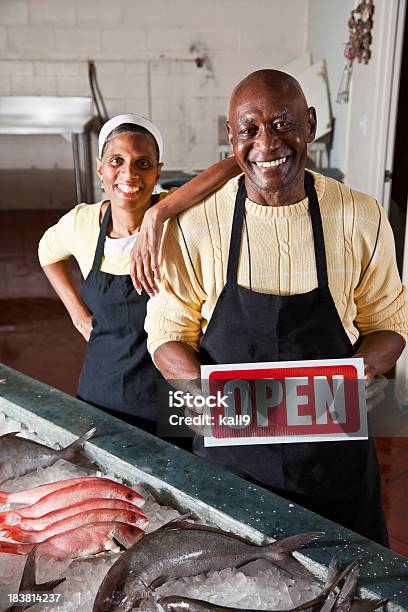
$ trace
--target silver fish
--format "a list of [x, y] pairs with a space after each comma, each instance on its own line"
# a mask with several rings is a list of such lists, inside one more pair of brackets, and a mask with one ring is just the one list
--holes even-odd
[[[36, 548], [33, 548], [28, 557], [24, 567], [19, 589], [19, 594], [28, 593], [32, 594], [39, 593], [49, 593], [60, 584], [65, 581], [65, 577], [44, 583], [38, 584], [36, 582]], [[34, 603], [21, 603], [13, 605], [5, 610], [3, 612], [20, 612], [36, 604]]]
[[116, 563], [108, 571], [98, 591], [93, 608], [93, 612], [109, 612], [115, 610], [127, 611], [132, 609], [136, 601], [145, 596], [154, 588], [171, 578], [186, 577], [223, 569], [227, 567], [238, 567], [260, 558], [267, 559], [283, 570], [294, 576], [310, 578], [310, 574], [303, 565], [292, 556], [292, 551], [314, 540], [322, 534], [310, 533], [292, 536], [268, 545], [259, 546], [233, 534], [209, 526], [181, 521], [174, 521], [145, 536], [135, 545], [123, 553]]
[[59, 450], [55, 450], [47, 446], [25, 438], [18, 437], [15, 432], [0, 436], [0, 482], [23, 475], [38, 468], [44, 468], [53, 464], [59, 459], [64, 459], [91, 469], [95, 469], [95, 464], [85, 457], [82, 451], [85, 442], [95, 433], [96, 429], [92, 428], [72, 443], [63, 449]]

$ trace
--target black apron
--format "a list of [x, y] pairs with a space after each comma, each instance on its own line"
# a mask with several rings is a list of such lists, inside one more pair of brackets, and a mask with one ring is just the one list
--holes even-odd
[[[353, 355], [353, 348], [342, 324], [329, 289], [323, 231], [318, 201], [312, 176], [305, 172], [305, 189], [308, 199], [313, 232], [318, 284], [315, 289], [304, 294], [283, 296], [259, 293], [238, 285], [237, 276], [246, 198], [245, 183], [242, 179], [236, 198], [228, 261], [227, 281], [220, 295], [200, 348], [201, 363], [210, 364], [344, 358]], [[204, 448], [202, 438], [196, 438], [194, 442], [195, 453], [213, 462], [223, 465], [244, 477], [384, 545], [388, 542], [381, 502], [379, 469], [373, 440], [361, 441], [298, 443]]]
[[92, 322], [93, 326], [78, 386], [78, 397], [83, 400], [148, 431], [154, 432], [156, 420], [156, 389], [160, 374], [152, 362], [147, 349], [147, 336], [144, 330], [147, 303], [149, 296], [144, 292], [139, 296], [133, 286], [130, 275], [115, 275], [100, 271], [106, 236], [111, 217], [111, 206], [109, 205], [104, 215], [100, 230], [92, 268], [84, 284], [81, 295], [83, 301], [92, 314]]

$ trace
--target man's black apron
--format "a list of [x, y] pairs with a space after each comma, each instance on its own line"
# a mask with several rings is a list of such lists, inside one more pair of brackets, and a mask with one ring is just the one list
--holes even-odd
[[160, 374], [153, 364], [147, 350], [147, 338], [144, 328], [148, 295], [144, 292], [139, 296], [134, 289], [130, 275], [115, 275], [100, 271], [106, 236], [111, 217], [111, 206], [109, 205], [104, 215], [100, 230], [92, 268], [85, 281], [81, 295], [83, 301], [92, 314], [93, 328], [89, 339], [87, 351], [78, 386], [78, 397], [106, 411], [144, 429], [154, 432], [156, 419], [156, 387]]
[[[203, 364], [343, 358], [353, 355], [353, 347], [343, 327], [329, 289], [323, 231], [318, 201], [312, 176], [305, 172], [305, 189], [308, 199], [313, 232], [318, 284], [317, 288], [304, 294], [289, 296], [281, 296], [259, 293], [238, 285], [237, 276], [246, 198], [245, 184], [242, 179], [236, 198], [228, 262], [227, 281], [220, 295], [201, 345], [200, 353]], [[195, 452], [213, 462], [221, 464], [233, 471], [377, 542], [387, 545], [387, 534], [381, 504], [379, 469], [373, 440], [361, 441], [299, 443], [203, 448], [202, 438], [197, 438], [194, 443]]]

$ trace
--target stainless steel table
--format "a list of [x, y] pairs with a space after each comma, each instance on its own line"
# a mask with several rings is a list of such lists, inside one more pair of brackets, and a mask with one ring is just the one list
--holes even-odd
[[[77, 202], [94, 202], [92, 154], [91, 147], [91, 129], [97, 120], [92, 111], [92, 99], [87, 97], [31, 96], [0, 96], [0, 135], [35, 135], [58, 134], [70, 139], [72, 144]], [[80, 153], [81, 145], [83, 150], [85, 186], [81, 179], [81, 157]]]

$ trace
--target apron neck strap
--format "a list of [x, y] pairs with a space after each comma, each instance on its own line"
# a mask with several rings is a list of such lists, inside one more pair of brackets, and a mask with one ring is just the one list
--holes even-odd
[[92, 268], [92, 272], [96, 272], [99, 271], [101, 264], [104, 251], [105, 241], [108, 229], [109, 224], [111, 220], [111, 204], [109, 203], [104, 215], [100, 228], [98, 239], [93, 262]]
[[[104, 215], [101, 225], [94, 257], [92, 268], [92, 272], [96, 272], [99, 271], [101, 265], [102, 259], [104, 253], [105, 241], [108, 229], [112, 214], [111, 211], [111, 204], [109, 203]], [[150, 206], [154, 205], [159, 202], [160, 198], [160, 194], [153, 194], [151, 197], [151, 202]]]
[[[309, 172], [305, 172], [304, 184], [306, 195], [309, 201], [309, 208], [312, 225], [318, 284], [319, 288], [324, 288], [328, 286], [327, 266], [323, 231], [319, 204], [312, 175]], [[227, 282], [237, 284], [238, 267], [246, 200], [247, 195], [244, 178], [242, 177], [239, 184], [239, 188], [236, 196], [232, 228], [229, 251], [229, 255], [227, 273]]]
[[304, 183], [306, 195], [308, 198], [313, 234], [318, 284], [319, 288], [327, 288], [328, 286], [327, 264], [324, 237], [320, 209], [316, 191], [314, 185], [314, 181], [312, 176], [309, 172], [305, 172]]
[[240, 178], [238, 191], [236, 196], [229, 251], [229, 255], [227, 273], [227, 282], [236, 284], [237, 280], [238, 266], [243, 225], [246, 196], [247, 196], [244, 177]]

